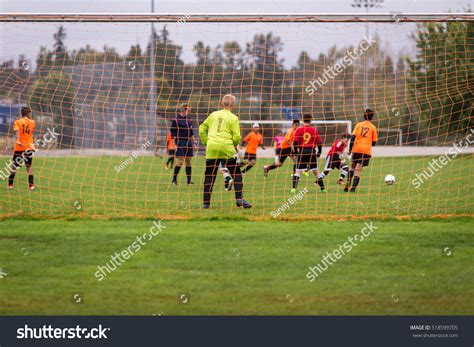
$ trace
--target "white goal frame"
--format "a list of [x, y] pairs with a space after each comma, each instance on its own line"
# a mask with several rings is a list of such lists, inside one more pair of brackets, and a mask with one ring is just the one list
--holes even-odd
[[383, 131], [381, 132], [386, 132], [391, 133], [396, 132], [397, 134], [397, 142], [399, 146], [403, 146], [403, 133], [402, 129], [398, 128], [378, 128], [378, 132]]

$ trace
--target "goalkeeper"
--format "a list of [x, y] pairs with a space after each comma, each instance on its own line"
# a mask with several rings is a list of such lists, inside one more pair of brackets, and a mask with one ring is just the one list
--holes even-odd
[[203, 144], [206, 145], [206, 163], [204, 187], [203, 202], [203, 208], [207, 209], [210, 207], [212, 191], [218, 169], [220, 164], [228, 169], [233, 179], [234, 183], [236, 203], [238, 207], [249, 208], [253, 206], [243, 199], [243, 184], [241, 171], [235, 157], [236, 152], [235, 148], [239, 143], [241, 139], [239, 121], [237, 116], [232, 113], [235, 101], [235, 97], [229, 94], [222, 97], [222, 105], [223, 109], [211, 113], [203, 123], [199, 126], [199, 135]]

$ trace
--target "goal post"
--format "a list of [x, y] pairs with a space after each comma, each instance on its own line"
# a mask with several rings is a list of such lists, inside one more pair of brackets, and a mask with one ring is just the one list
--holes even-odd
[[[0, 13], [0, 154], [0, 185], [7, 185], [15, 136], [14, 122], [23, 106], [31, 107], [36, 125], [34, 133], [37, 150], [33, 163], [37, 188], [34, 194], [25, 195], [28, 177], [24, 169], [19, 170], [15, 179], [15, 189], [0, 199], [0, 216], [18, 214], [56, 216], [75, 214], [84, 216], [123, 217], [199, 218], [208, 213], [201, 210], [205, 167], [205, 147], [198, 139], [198, 126], [213, 112], [219, 109], [222, 96], [229, 93], [237, 97], [233, 111], [239, 118], [243, 138], [255, 122], [259, 123], [265, 146], [269, 147], [278, 132], [287, 130], [296, 114], [311, 114], [324, 143], [324, 153], [341, 134], [351, 133], [355, 125], [364, 120], [364, 110], [368, 107], [376, 112], [372, 123], [378, 128], [380, 137], [368, 167], [363, 168], [357, 194], [350, 200], [337, 182], [338, 174], [333, 170], [325, 180], [328, 195], [320, 196], [314, 177], [301, 176], [297, 192], [305, 187], [309, 192], [280, 218], [361, 218], [387, 216], [429, 217], [437, 215], [470, 215], [474, 214], [473, 191], [469, 185], [473, 178], [472, 113], [472, 46], [473, 14], [466, 13], [311, 13], [307, 14], [203, 13]], [[272, 218], [271, 213], [285, 204], [292, 195], [293, 162], [291, 157], [264, 176], [263, 168], [272, 165], [274, 152], [265, 157], [258, 150], [255, 166], [247, 168], [244, 178], [244, 197], [255, 206], [245, 213], [235, 207], [234, 192], [224, 190], [220, 171], [215, 184], [209, 215], [215, 217]], [[173, 144], [167, 137], [184, 103], [190, 107], [188, 119], [192, 124], [196, 143], [193, 159], [177, 173], [177, 185], [172, 184], [176, 165], [182, 159], [172, 158]], [[396, 175], [396, 183], [388, 188], [383, 179], [386, 174]], [[326, 163], [321, 157], [317, 163], [321, 169]]]
[[387, 133], [390, 135], [388, 135], [388, 139], [389, 138], [393, 137], [390, 134], [396, 134], [395, 135], [396, 137], [394, 141], [389, 141], [395, 143], [395, 145], [402, 146], [403, 146], [403, 130], [399, 128], [378, 128], [379, 136], [380, 138], [380, 134]]

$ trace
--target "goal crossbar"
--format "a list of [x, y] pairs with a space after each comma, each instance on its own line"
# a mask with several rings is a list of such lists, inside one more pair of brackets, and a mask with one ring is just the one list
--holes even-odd
[[467, 21], [474, 21], [474, 16], [472, 13], [464, 12], [462, 13], [384, 13], [380, 14], [370, 13], [361, 14], [347, 13], [336, 13], [290, 14], [274, 13], [264, 14], [244, 13], [240, 14], [236, 13], [229, 14], [219, 13], [211, 13], [207, 14], [199, 13], [124, 13], [83, 13], [79, 14], [75, 13], [0, 13], [0, 22], [164, 22], [168, 23], [180, 21], [185, 22], [292, 22], [383, 22], [387, 23], [410, 22], [444, 22]]

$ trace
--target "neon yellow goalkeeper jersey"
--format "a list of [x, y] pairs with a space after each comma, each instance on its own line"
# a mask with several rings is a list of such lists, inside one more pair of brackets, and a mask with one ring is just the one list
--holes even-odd
[[206, 145], [206, 159], [229, 159], [234, 157], [236, 153], [235, 148], [240, 142], [241, 138], [239, 121], [238, 117], [229, 110], [224, 109], [211, 113], [208, 117], [199, 127], [199, 133], [202, 143]]

